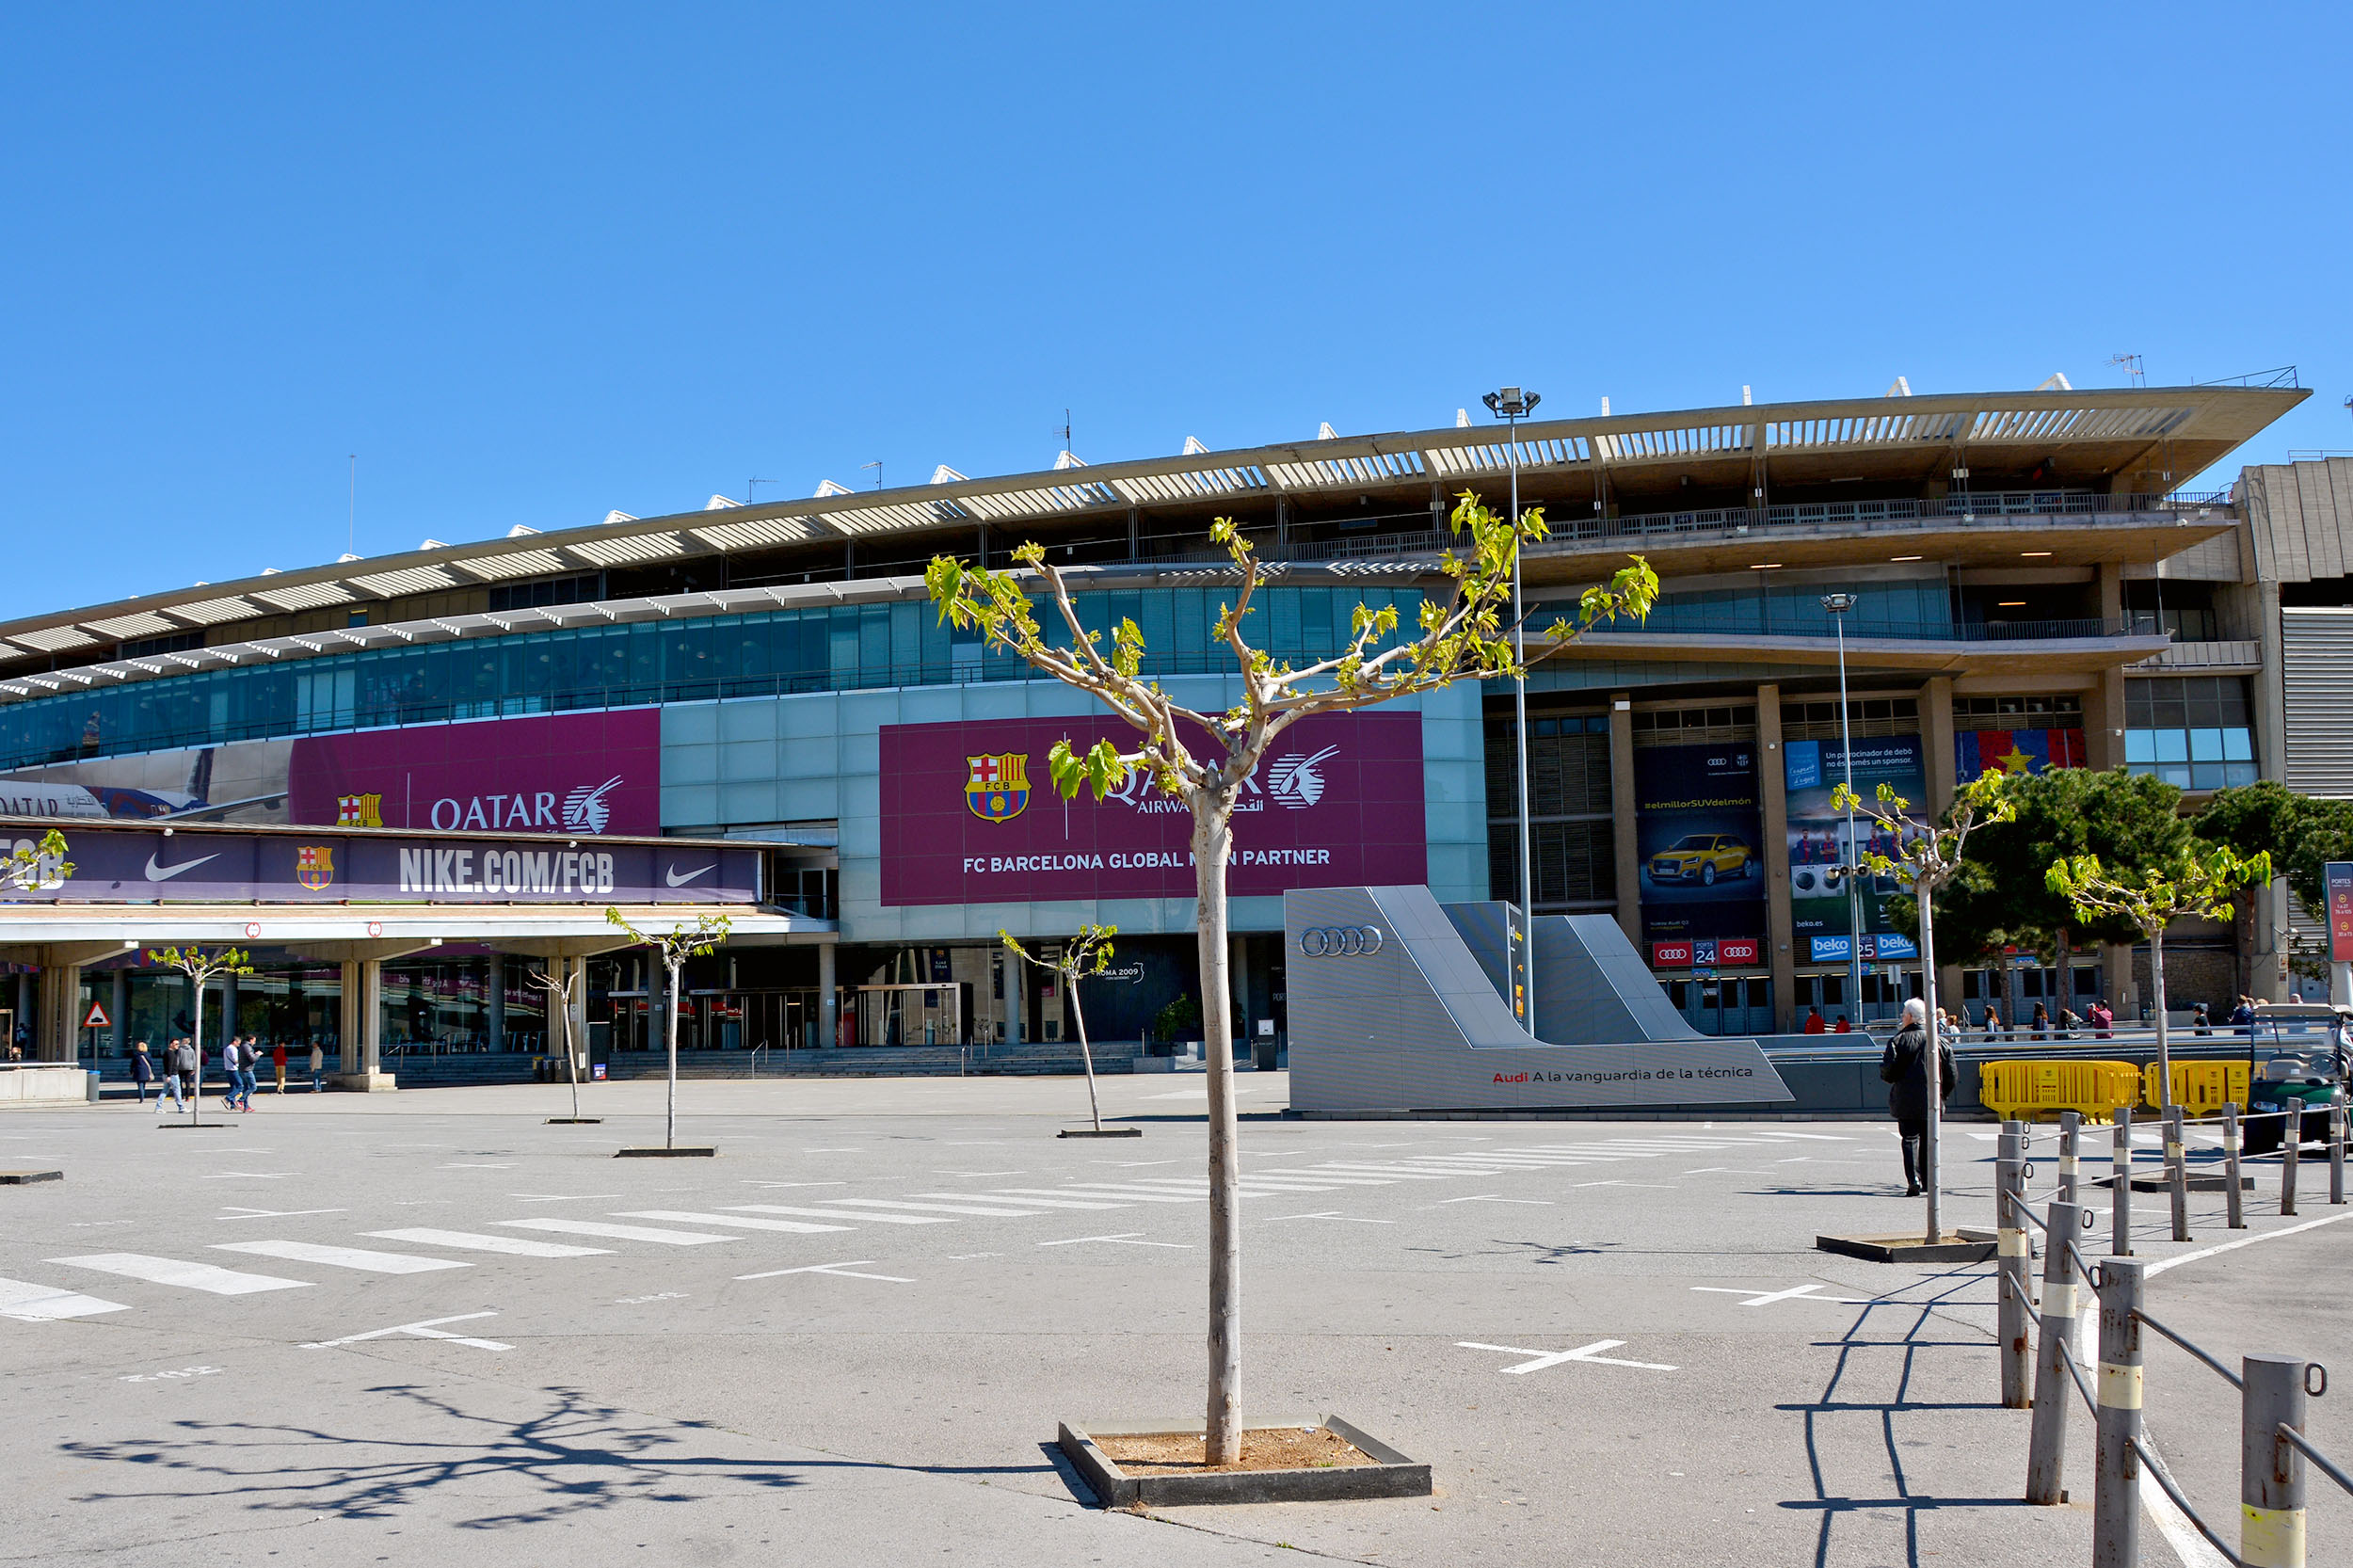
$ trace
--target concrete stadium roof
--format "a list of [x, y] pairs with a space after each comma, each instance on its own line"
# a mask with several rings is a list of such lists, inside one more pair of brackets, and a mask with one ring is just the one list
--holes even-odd
[[[1144, 509], [1200, 509], [1267, 498], [1402, 488], [1442, 493], [1505, 475], [1512, 444], [1492, 425], [1349, 437], [1089, 466], [1072, 459], [1051, 471], [982, 479], [948, 475], [936, 484], [747, 505], [714, 497], [706, 510], [639, 520], [615, 512], [603, 523], [542, 534], [519, 525], [508, 536], [209, 584], [0, 623], [0, 657], [64, 654], [121, 641], [173, 636], [238, 621], [533, 578], [822, 541], [855, 541], [993, 526], [1008, 530]], [[1954, 458], [1985, 463], [2055, 456], [2082, 475], [2133, 473], [2152, 467], [2160, 449], [2174, 475], [2199, 473], [2310, 394], [2298, 389], [2219, 386], [1915, 395], [1747, 406], [1526, 423], [1519, 427], [1519, 469], [1528, 482], [1608, 473], [1613, 482], [1769, 462], [1776, 479], [1930, 479]], [[167, 675], [220, 664], [210, 648], [131, 660]], [[346, 646], [366, 646], [339, 632], [307, 634]]]

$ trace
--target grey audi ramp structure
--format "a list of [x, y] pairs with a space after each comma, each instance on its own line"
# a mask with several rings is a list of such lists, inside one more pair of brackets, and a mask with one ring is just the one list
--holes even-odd
[[1546, 917], [1534, 922], [1535, 1012], [1544, 1041], [1530, 1041], [1504, 1000], [1506, 905], [1440, 905], [1425, 886], [1297, 889], [1285, 894], [1291, 1109], [1306, 1115], [1566, 1110], [1651, 1106], [1758, 1105], [1794, 1098], [1754, 1039], [1702, 1036], [1672, 1008], [1624, 933], [1607, 917]]

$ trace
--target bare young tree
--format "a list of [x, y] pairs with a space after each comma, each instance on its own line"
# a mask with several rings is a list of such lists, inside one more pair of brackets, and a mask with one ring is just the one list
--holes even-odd
[[2169, 864], [2129, 872], [2105, 870], [2097, 856], [2085, 855], [2053, 861], [2045, 876], [2051, 890], [2070, 900], [2081, 919], [2121, 918], [2137, 928], [2150, 945], [2161, 1107], [2169, 1109], [2173, 1103], [2165, 971], [2164, 934], [2172, 920], [2190, 917], [2227, 921], [2233, 918], [2235, 892], [2243, 887], [2266, 885], [2273, 877], [2271, 856], [2264, 851], [2243, 859], [2229, 845], [2201, 845], [2186, 848]]
[[[546, 993], [549, 1012], [561, 1017], [560, 1032], [571, 1093], [571, 1121], [580, 1121], [578, 1058], [572, 1036], [572, 1004], [582, 979], [582, 970], [573, 968], [559, 979], [550, 970], [532, 971], [529, 976], [531, 983]], [[556, 963], [559, 969], [565, 968], [560, 958]]]
[[193, 944], [184, 950], [176, 946], [159, 950], [149, 950], [145, 955], [150, 963], [178, 969], [188, 977], [193, 986], [193, 1047], [195, 1073], [189, 1096], [190, 1126], [200, 1126], [200, 1088], [204, 1065], [202, 1025], [205, 993], [211, 979], [220, 976], [247, 976], [255, 972], [248, 961], [249, 954], [243, 950], [220, 949], [208, 953]]
[[648, 933], [638, 931], [616, 907], [607, 907], [607, 920], [654, 951], [667, 973], [667, 1015], [666, 1021], [667, 1078], [665, 1107], [665, 1147], [675, 1147], [675, 1114], [679, 993], [681, 972], [687, 958], [707, 954], [725, 940], [732, 923], [727, 915], [698, 914], [691, 924], [677, 925], [667, 932]]
[[1941, 824], [1909, 816], [1910, 803], [1886, 783], [1879, 785], [1876, 799], [1865, 799], [1842, 782], [1833, 790], [1832, 809], [1864, 815], [1898, 848], [1894, 856], [1874, 850], [1855, 855], [1857, 874], [1892, 875], [1912, 888], [1917, 906], [1924, 1005], [1928, 1014], [1927, 1116], [1921, 1150], [1926, 1201], [1925, 1240], [1934, 1245], [1943, 1239], [1939, 1176], [1942, 1053], [1946, 1048], [1940, 1030], [1933, 920], [1933, 895], [1961, 870], [1967, 840], [1978, 827], [2016, 818], [2016, 775], [1995, 769], [1961, 788]]
[[1111, 938], [1117, 934], [1117, 926], [1084, 924], [1077, 936], [1062, 944], [1057, 957], [1050, 961], [1032, 954], [1009, 932], [1000, 928], [998, 935], [1004, 946], [1025, 963], [1061, 975], [1080, 1037], [1094, 1129], [1098, 1134], [1103, 1131], [1094, 1065], [1077, 983], [1083, 975], [1103, 973], [1115, 952]]
[[[1657, 592], [1657, 577], [1641, 556], [1580, 596], [1576, 625], [1558, 619], [1529, 651], [1512, 609], [1521, 548], [1548, 536], [1540, 508], [1503, 518], [1465, 492], [1450, 519], [1455, 543], [1436, 564], [1443, 587], [1425, 596], [1414, 634], [1392, 643], [1400, 619], [1394, 607], [1355, 606], [1346, 647], [1330, 657], [1296, 669], [1249, 644], [1244, 628], [1265, 572], [1254, 550], [1227, 518], [1215, 520], [1211, 536], [1227, 551], [1239, 579], [1234, 603], [1220, 608], [1213, 633], [1233, 654], [1241, 700], [1220, 714], [1184, 708], [1144, 671], [1147, 649], [1135, 621], [1123, 618], [1104, 648], [1101, 634], [1084, 630], [1068, 584], [1034, 540], [1012, 552], [1016, 568], [997, 572], [941, 555], [927, 568], [926, 586], [943, 619], [961, 629], [978, 629], [986, 646], [1018, 657], [1044, 674], [1094, 696], [1135, 732], [1129, 749], [1103, 741], [1080, 755], [1064, 740], [1048, 753], [1053, 783], [1066, 798], [1089, 787], [1099, 800], [1137, 772], [1191, 812], [1197, 896], [1196, 924], [1209, 1086], [1209, 1177], [1210, 1192], [1209, 1370], [1205, 1448], [1209, 1464], [1230, 1466], [1241, 1458], [1239, 1195], [1226, 882], [1236, 805], [1273, 740], [1302, 718], [1365, 708], [1468, 680], [1511, 679], [1558, 648], [1598, 621], [1646, 616]], [[1041, 582], [1071, 640], [1054, 647], [1044, 633], [1027, 589]]]

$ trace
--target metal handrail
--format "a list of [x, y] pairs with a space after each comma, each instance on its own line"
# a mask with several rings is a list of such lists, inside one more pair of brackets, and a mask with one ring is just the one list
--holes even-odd
[[2297, 1429], [2282, 1423], [2278, 1428], [2279, 1433], [2333, 1481], [2349, 1494], [2353, 1494], [2353, 1477], [2349, 1477]]
[[2076, 1362], [2074, 1352], [2062, 1339], [2057, 1347], [2061, 1366], [2067, 1370], [2084, 1403], [2087, 1413], [2097, 1419], [2097, 1400]]
[[2157, 1320], [2143, 1310], [2132, 1314], [2143, 1325], [2153, 1329], [2201, 1361], [2237, 1388], [2244, 1389], [2244, 1380], [2194, 1342]]
[[2228, 1562], [2245, 1568], [2243, 1560], [2233, 1549], [2224, 1542], [2197, 1512], [2161, 1460], [2140, 1436], [2128, 1439], [2129, 1446], [2180, 1511]]

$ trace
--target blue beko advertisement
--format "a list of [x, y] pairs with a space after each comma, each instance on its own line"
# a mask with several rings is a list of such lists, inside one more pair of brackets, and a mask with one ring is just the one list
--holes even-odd
[[[1847, 818], [1832, 807], [1833, 790], [1849, 776], [1846, 752], [1837, 742], [1798, 741], [1784, 745], [1793, 926], [1801, 961], [1844, 963], [1853, 956], [1848, 892], [1835, 870], [1848, 861]], [[1909, 803], [1909, 813], [1918, 818], [1928, 813], [1926, 778], [1920, 737], [1905, 735], [1859, 739], [1853, 743], [1852, 788], [1865, 802], [1876, 802], [1882, 782]], [[1917, 957], [1916, 944], [1910, 933], [1897, 931], [1887, 914], [1887, 903], [1903, 890], [1894, 876], [1866, 878], [1862, 890], [1862, 959], [1885, 961]], [[1892, 835], [1875, 829], [1869, 819], [1858, 812], [1854, 827], [1864, 852], [1897, 856], [1899, 849]]]

